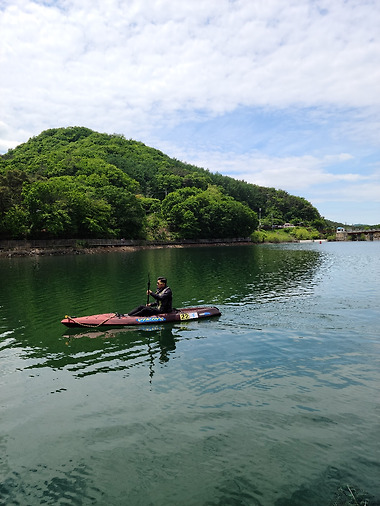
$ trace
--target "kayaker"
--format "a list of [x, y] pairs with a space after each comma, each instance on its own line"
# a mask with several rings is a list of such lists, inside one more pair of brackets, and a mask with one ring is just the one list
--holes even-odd
[[158, 277], [157, 282], [157, 288], [156, 293], [148, 289], [146, 294], [153, 297], [156, 301], [156, 302], [138, 306], [128, 313], [129, 316], [147, 316], [154, 315], [162, 313], [167, 313], [172, 312], [172, 292], [169, 286], [167, 286], [167, 279], [164, 277]]

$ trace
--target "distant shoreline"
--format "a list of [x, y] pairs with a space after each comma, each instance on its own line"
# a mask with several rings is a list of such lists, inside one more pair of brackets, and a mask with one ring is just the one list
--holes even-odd
[[117, 252], [130, 252], [147, 249], [180, 248], [214, 246], [253, 245], [254, 243], [248, 239], [234, 239], [226, 240], [213, 240], [198, 242], [174, 242], [176, 243], [156, 242], [142, 243], [141, 241], [135, 244], [115, 245], [97, 245], [88, 247], [84, 246], [23, 246], [5, 247], [0, 243], [0, 258], [43, 256], [55, 256], [74, 255], [93, 254]]

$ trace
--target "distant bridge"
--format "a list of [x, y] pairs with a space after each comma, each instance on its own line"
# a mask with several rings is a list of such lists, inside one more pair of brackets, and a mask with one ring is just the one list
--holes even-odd
[[367, 241], [380, 240], [380, 229], [358, 230], [346, 230], [340, 226], [336, 232], [336, 241], [345, 241], [349, 240], [354, 241], [365, 240]]

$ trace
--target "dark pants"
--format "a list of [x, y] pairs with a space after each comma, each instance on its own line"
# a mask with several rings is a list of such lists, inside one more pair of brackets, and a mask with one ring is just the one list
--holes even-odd
[[130, 316], [149, 316], [153, 315], [160, 314], [160, 310], [155, 307], [152, 307], [144, 305], [140, 305], [132, 310], [127, 314]]

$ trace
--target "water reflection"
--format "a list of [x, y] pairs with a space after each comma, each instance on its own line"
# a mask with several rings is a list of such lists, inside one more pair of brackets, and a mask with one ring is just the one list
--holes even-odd
[[310, 293], [318, 280], [318, 271], [325, 260], [320, 251], [300, 249], [287, 250], [279, 248], [248, 246], [216, 247], [150, 250], [121, 254], [56, 257], [34, 259], [24, 258], [0, 259], [0, 274], [4, 283], [0, 297], [0, 313], [3, 330], [18, 330], [17, 337], [23, 345], [54, 349], [54, 340], [48, 338], [56, 332], [59, 320], [66, 314], [82, 315], [109, 312], [125, 312], [144, 301], [148, 271], [152, 277], [165, 274], [174, 293], [174, 306], [213, 304], [248, 305], [258, 302], [262, 303], [281, 297], [297, 297]]
[[[176, 343], [181, 337], [178, 327], [174, 330], [172, 325], [139, 328], [131, 327], [123, 329], [89, 330], [76, 332], [72, 330], [63, 334], [59, 341], [65, 345], [64, 351], [47, 355], [43, 354], [43, 359], [29, 366], [30, 369], [35, 369], [49, 367], [53, 369], [64, 369], [73, 373], [76, 378], [81, 378], [100, 373], [106, 373], [114, 371], [123, 371], [127, 377], [132, 367], [148, 366], [151, 381], [155, 372], [156, 364], [166, 364], [176, 349]], [[31, 354], [35, 356], [39, 354]]]
[[147, 336], [146, 341], [147, 339], [149, 345], [153, 334], [153, 341], [157, 341], [161, 350], [160, 359], [161, 362], [167, 362], [169, 359], [169, 353], [175, 350], [176, 338], [178, 341], [178, 335], [175, 339], [173, 332], [173, 325], [156, 325], [154, 326], [145, 326], [142, 328], [136, 329], [136, 327], [106, 329], [82, 331], [76, 332], [72, 330], [71, 333], [63, 334], [62, 338], [65, 339], [65, 345], [70, 346], [72, 340], [77, 339], [100, 339], [107, 340], [116, 338], [125, 341], [125, 338], [130, 338], [136, 335], [138, 335], [137, 339], [140, 340], [141, 336]]
[[166, 274], [173, 290], [175, 306], [212, 304], [225, 307], [239, 306], [239, 319], [231, 322], [227, 311], [221, 316], [226, 325], [252, 325], [252, 311], [257, 305], [289, 298], [305, 297], [312, 290], [323, 259], [319, 251], [300, 249], [290, 250], [251, 246], [205, 247], [182, 249], [145, 250], [137, 252], [80, 256], [1, 259], [0, 274], [3, 280], [3, 289], [0, 296], [0, 331], [5, 336], [12, 331], [11, 347], [20, 349], [20, 354], [26, 361], [24, 367], [34, 369], [44, 367], [70, 370], [77, 378], [112, 371], [123, 371], [126, 375], [132, 367], [148, 366], [153, 378], [155, 365], [167, 363], [176, 349], [176, 341], [181, 338], [181, 327], [172, 325], [79, 332], [67, 331], [62, 335], [61, 318], [66, 314], [92, 314], [106, 312], [124, 312], [145, 300], [147, 271], [153, 276]]
[[[378, 437], [376, 396], [379, 380], [379, 244], [355, 245], [244, 247], [174, 249], [81, 257], [0, 260], [1, 289], [0, 300], [1, 407], [0, 448], [2, 452], [0, 500], [7, 504], [39, 504], [61, 500], [101, 504], [152, 504], [196, 504], [327, 505], [340, 483], [355, 483], [379, 496], [377, 459], [374, 451]], [[119, 313], [144, 301], [148, 269], [152, 277], [167, 274], [174, 293], [176, 306], [205, 303], [220, 306], [222, 318], [180, 324], [108, 330], [104, 331], [67, 329], [59, 323], [64, 314], [94, 314], [106, 311]], [[340, 473], [325, 472], [327, 464]]]
[[177, 252], [181, 257], [175, 260], [175, 265], [180, 266], [179, 271], [175, 273], [175, 294], [180, 294], [185, 305], [200, 304], [248, 304], [258, 299], [262, 301], [281, 294], [298, 293], [310, 289], [310, 284], [322, 262], [321, 252], [313, 250], [295, 249], [290, 251], [264, 246], [260, 247], [250, 246], [235, 246], [233, 247], [207, 248], [192, 248], [188, 250]]

